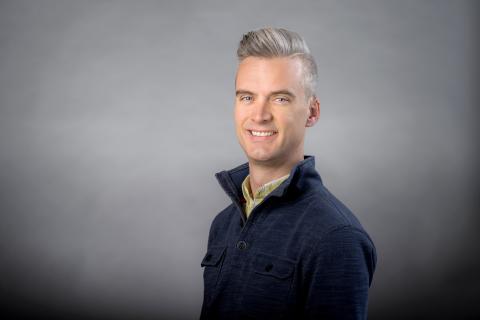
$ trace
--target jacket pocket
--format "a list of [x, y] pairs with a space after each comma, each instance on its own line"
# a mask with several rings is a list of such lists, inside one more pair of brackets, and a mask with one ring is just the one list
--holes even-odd
[[263, 253], [258, 253], [254, 258], [252, 262], [244, 296], [242, 303], [243, 311], [250, 317], [262, 319], [276, 318], [280, 318], [287, 307], [289, 295], [293, 282], [295, 267], [295, 261], [285, 258]]
[[204, 291], [207, 298], [212, 295], [217, 284], [218, 279], [223, 262], [224, 255], [226, 248], [225, 246], [212, 246], [207, 252], [202, 260], [201, 265], [204, 269]]

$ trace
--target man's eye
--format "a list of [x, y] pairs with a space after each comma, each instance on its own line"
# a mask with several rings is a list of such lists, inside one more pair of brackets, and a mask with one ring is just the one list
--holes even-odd
[[240, 100], [243, 101], [251, 101], [252, 99], [252, 97], [250, 96], [244, 96], [240, 97]]
[[289, 99], [284, 97], [278, 97], [274, 100], [280, 103], [285, 103], [289, 102]]

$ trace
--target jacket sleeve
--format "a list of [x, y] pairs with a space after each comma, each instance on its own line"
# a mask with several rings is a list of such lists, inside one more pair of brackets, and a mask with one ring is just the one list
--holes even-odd
[[330, 232], [320, 239], [305, 262], [305, 272], [303, 296], [303, 314], [305, 319], [367, 319], [368, 292], [372, 279], [376, 263], [376, 252], [373, 243], [364, 231], [350, 227], [343, 227]]

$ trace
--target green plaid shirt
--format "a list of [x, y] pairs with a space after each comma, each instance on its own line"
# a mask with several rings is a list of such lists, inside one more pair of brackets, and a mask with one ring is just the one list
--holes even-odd
[[285, 180], [290, 176], [288, 174], [284, 176], [269, 182], [261, 186], [256, 192], [253, 197], [252, 194], [249, 175], [247, 175], [242, 184], [242, 192], [244, 197], [246, 201], [244, 208], [247, 217], [247, 219], [254, 207], [263, 201], [266, 196], [275, 189]]

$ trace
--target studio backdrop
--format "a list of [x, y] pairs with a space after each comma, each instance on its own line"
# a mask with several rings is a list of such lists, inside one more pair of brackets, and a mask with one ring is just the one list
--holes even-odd
[[378, 266], [370, 292], [369, 319], [460, 318], [478, 316], [479, 279], [478, 156], [478, 29], [478, 1], [250, 1], [25, 1], [1, 0], [0, 7], [0, 318], [4, 315], [180, 319], [198, 319], [203, 291], [201, 260], [205, 253], [210, 222], [230, 202], [213, 175], [247, 161], [235, 137], [233, 115], [236, 48], [243, 33], [266, 26], [284, 27], [304, 36], [319, 66], [320, 121], [307, 131], [305, 153], [316, 156], [316, 166], [326, 186], [354, 211], [378, 247]]

